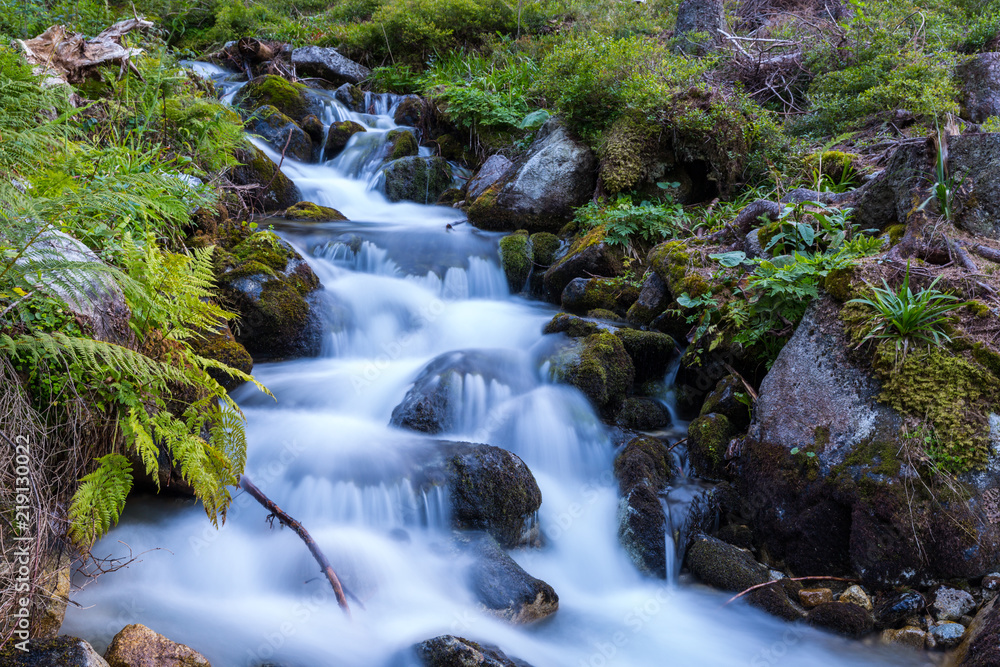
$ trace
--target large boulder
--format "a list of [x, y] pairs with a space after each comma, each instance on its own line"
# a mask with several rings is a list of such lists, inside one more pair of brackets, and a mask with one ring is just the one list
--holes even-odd
[[677, 472], [668, 447], [659, 439], [647, 437], [636, 437], [629, 441], [617, 456], [614, 463], [614, 474], [619, 486], [620, 497], [618, 515], [618, 537], [627, 554], [639, 570], [645, 574], [665, 579], [666, 569], [665, 513], [659, 495]]
[[1000, 115], [1000, 52], [978, 53], [959, 67], [956, 74], [961, 86], [964, 117], [975, 123], [981, 123], [990, 117]]
[[53, 639], [32, 639], [22, 644], [9, 639], [0, 649], [0, 663], [6, 667], [108, 667], [108, 663], [97, 653], [89, 643], [79, 638], [68, 636], [61, 636]]
[[412, 648], [424, 667], [532, 667], [525, 662], [509, 658], [497, 647], [479, 643], [463, 638], [450, 635], [444, 635], [419, 643]]
[[567, 285], [575, 278], [588, 278], [592, 276], [614, 277], [622, 272], [622, 251], [605, 242], [604, 238], [605, 230], [601, 226], [577, 237], [564, 255], [555, 261], [544, 273], [543, 284], [546, 295], [553, 301], [560, 299]]
[[558, 596], [549, 584], [530, 575], [511, 558], [491, 535], [482, 536], [468, 535], [457, 539], [468, 542], [467, 548], [473, 560], [467, 576], [472, 590], [487, 612], [512, 624], [527, 624], [546, 618], [558, 610]]
[[105, 658], [110, 667], [210, 667], [209, 661], [198, 652], [185, 645], [174, 642], [143, 625], [132, 624], [125, 627], [114, 637], [105, 654]]
[[222, 292], [240, 315], [236, 338], [255, 359], [285, 358], [317, 355], [320, 348], [323, 325], [310, 296], [320, 287], [318, 279], [306, 262], [288, 243], [270, 231], [261, 231], [248, 236], [219, 257], [219, 280]]
[[301, 193], [297, 187], [264, 152], [255, 146], [249, 146], [235, 151], [235, 157], [239, 164], [228, 171], [228, 177], [234, 184], [244, 186], [255, 186], [245, 191], [244, 198], [253, 212], [262, 213], [285, 209], [301, 200]]
[[[798, 575], [823, 575], [856, 572], [872, 587], [912, 584], [936, 578], [970, 578], [985, 575], [1000, 559], [1000, 532], [992, 519], [1000, 478], [995, 454], [985, 473], [961, 475], [957, 484], [935, 481], [935, 471], [921, 467], [921, 458], [907, 453], [913, 444], [904, 437], [902, 415], [885, 403], [881, 382], [847, 335], [837, 306], [830, 297], [815, 301], [761, 384], [754, 417], [740, 457], [739, 481], [745, 501], [752, 511], [754, 528], [772, 556], [782, 560]], [[914, 483], [922, 475], [931, 482]], [[918, 384], [910, 392], [923, 391]]]
[[296, 69], [296, 73], [300, 76], [321, 78], [336, 86], [344, 84], [357, 84], [368, 78], [371, 74], [371, 70], [339, 54], [336, 49], [327, 47], [307, 46], [292, 50], [291, 61]]
[[487, 159], [473, 177], [469, 181], [467, 191], [467, 202], [473, 202], [489, 188], [504, 176], [513, 164], [509, 159], [501, 155], [493, 155]]
[[270, 146], [279, 152], [284, 151], [285, 155], [307, 163], [312, 157], [313, 147], [312, 140], [293, 120], [273, 106], [269, 105], [263, 105], [255, 110], [248, 118], [246, 124], [247, 130], [251, 133], [258, 136]]
[[468, 212], [470, 222], [480, 228], [495, 231], [511, 231], [523, 227], [530, 232], [557, 230], [572, 218], [574, 209], [589, 200], [595, 189], [597, 160], [592, 151], [555, 119], [550, 119], [538, 132], [528, 152], [507, 169], [506, 173], [474, 201]]
[[433, 204], [450, 187], [453, 177], [450, 164], [443, 157], [428, 157], [410, 156], [394, 160], [384, 168], [386, 198], [394, 202], [406, 200], [424, 204]]
[[321, 116], [324, 106], [319, 95], [302, 84], [294, 83], [275, 75], [263, 75], [252, 79], [236, 93], [233, 103], [247, 113], [252, 113], [260, 107], [269, 105], [274, 107], [297, 123], [310, 115]]
[[578, 388], [590, 401], [596, 410], [607, 420], [612, 420], [621, 408], [627, 392], [631, 389], [635, 373], [632, 361], [619, 338], [610, 332], [600, 332], [570, 341], [553, 359], [552, 370], [555, 379]]

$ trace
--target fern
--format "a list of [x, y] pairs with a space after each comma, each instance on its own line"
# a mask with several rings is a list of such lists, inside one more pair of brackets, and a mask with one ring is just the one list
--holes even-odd
[[97, 459], [98, 468], [81, 479], [79, 487], [74, 495], [69, 508], [70, 536], [76, 544], [90, 546], [117, 522], [124, 508], [127, 496], [132, 486], [131, 467], [127, 458], [121, 454], [113, 453]]

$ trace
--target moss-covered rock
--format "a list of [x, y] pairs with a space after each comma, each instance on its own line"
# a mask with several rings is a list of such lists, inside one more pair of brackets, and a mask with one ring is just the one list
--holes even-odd
[[444, 635], [420, 643], [414, 646], [414, 651], [424, 667], [516, 667], [526, 665], [521, 661], [514, 662], [495, 646], [483, 645], [467, 639], [450, 635]]
[[352, 136], [360, 132], [367, 132], [366, 128], [357, 122], [348, 120], [335, 123], [331, 125], [328, 131], [323, 154], [323, 160], [330, 160], [336, 158], [344, 149]]
[[576, 387], [584, 393], [598, 411], [608, 420], [612, 420], [622, 406], [626, 394], [632, 386], [634, 375], [632, 362], [619, 338], [609, 332], [599, 332], [577, 340], [554, 359], [553, 370], [556, 379]]
[[314, 114], [308, 115], [299, 122], [299, 125], [310, 139], [315, 147], [323, 146], [324, 138], [325, 129], [321, 120]]
[[701, 276], [689, 269], [700, 266], [700, 262], [683, 241], [668, 241], [654, 247], [647, 256], [647, 263], [663, 282], [668, 292], [675, 298], [685, 293], [692, 297], [700, 296], [709, 292], [711, 288]]
[[622, 273], [622, 251], [605, 242], [605, 228], [597, 227], [577, 237], [570, 246], [565, 255], [557, 260], [544, 274], [543, 283], [546, 296], [551, 300], [559, 299], [567, 285], [575, 278], [596, 276], [615, 277]]
[[209, 661], [198, 652], [185, 645], [174, 642], [144, 626], [139, 624], [132, 624], [125, 627], [114, 637], [105, 654], [109, 667], [143, 667], [155, 665], [159, 667], [210, 667]]
[[620, 542], [632, 561], [640, 571], [647, 575], [662, 578], [666, 575], [666, 541], [664, 532], [665, 514], [658, 495], [677, 473], [668, 447], [659, 439], [647, 437], [636, 437], [629, 441], [617, 456], [614, 463], [614, 475], [618, 483], [621, 498], [618, 515], [619, 523], [618, 533]]
[[593, 278], [574, 278], [564, 289], [561, 295], [561, 302], [564, 310], [576, 313], [585, 313], [592, 310], [599, 309], [611, 311], [622, 318], [638, 296], [639, 290], [636, 286], [630, 283], [611, 279]]
[[666, 285], [655, 271], [648, 271], [645, 276], [638, 297], [629, 309], [626, 315], [628, 322], [634, 326], [647, 326], [666, 309], [672, 299], [670, 294], [667, 290]]
[[424, 204], [433, 204], [451, 185], [453, 177], [450, 164], [441, 157], [424, 157], [410, 156], [393, 161], [384, 169], [386, 198], [394, 202], [406, 200]]
[[[228, 323], [224, 322], [215, 331], [207, 332], [204, 336], [195, 338], [190, 341], [193, 351], [200, 356], [221, 362], [246, 374], [251, 374], [253, 366], [253, 360], [246, 348], [237, 341]], [[218, 369], [212, 368], [207, 371], [216, 381], [230, 392], [244, 381]]]
[[858, 166], [859, 156], [855, 154], [841, 151], [827, 150], [806, 155], [805, 166], [808, 172], [806, 176], [811, 177], [817, 173], [830, 179], [834, 184], [849, 184], [858, 177], [859, 171]]
[[705, 399], [700, 411], [701, 416], [713, 413], [724, 415], [733, 426], [736, 431], [742, 431], [746, 429], [750, 420], [750, 411], [747, 402], [750, 398], [749, 393], [741, 380], [734, 375], [727, 375], [720, 380]]
[[674, 338], [658, 332], [624, 328], [619, 330], [614, 333], [622, 342], [634, 365], [636, 382], [641, 383], [651, 380], [662, 380], [670, 363], [679, 353]]
[[265, 75], [254, 78], [238, 91], [234, 99], [234, 104], [247, 112], [252, 112], [262, 106], [270, 105], [297, 123], [310, 114], [319, 116], [322, 112], [323, 106], [318, 96], [302, 84], [294, 83], [275, 75]]
[[688, 430], [688, 447], [689, 457], [694, 470], [699, 476], [715, 479], [722, 479], [726, 476], [724, 468], [726, 463], [725, 456], [731, 437], [736, 434], [736, 430], [725, 416], [720, 414], [711, 413], [699, 417], [690, 423]]
[[559, 313], [549, 322], [545, 326], [542, 333], [549, 334], [564, 333], [573, 338], [585, 337], [601, 331], [602, 327], [598, 323], [579, 317], [564, 313]]
[[342, 221], [347, 220], [346, 216], [335, 209], [328, 207], [318, 205], [312, 202], [303, 201], [297, 203], [285, 210], [283, 217], [290, 220], [313, 222], [325, 222]]
[[360, 114], [366, 112], [365, 101], [365, 94], [363, 90], [356, 85], [349, 83], [345, 83], [337, 88], [334, 94], [336, 99], [350, 110]]
[[416, 95], [406, 95], [399, 103], [393, 113], [394, 122], [398, 125], [414, 127], [419, 127], [426, 118], [428, 114], [424, 100], [420, 97]]
[[234, 184], [260, 186], [245, 191], [244, 197], [251, 210], [258, 213], [270, 212], [287, 208], [301, 199], [301, 193], [292, 181], [257, 147], [251, 145], [236, 151], [235, 158], [241, 164], [228, 170], [228, 175]]
[[670, 425], [671, 419], [669, 410], [658, 400], [645, 397], [628, 397], [616, 419], [616, 425], [626, 430], [639, 431], [651, 431], [664, 428]]
[[509, 235], [500, 240], [499, 247], [501, 266], [507, 279], [508, 285], [511, 293], [518, 293], [525, 287], [532, 269], [532, 251], [531, 242], [526, 232], [522, 232]]
[[284, 151], [286, 155], [304, 162], [309, 162], [312, 156], [313, 148], [312, 139], [292, 119], [271, 105], [265, 105], [256, 109], [247, 119], [246, 126], [249, 132], [260, 137], [270, 146], [279, 152]]
[[419, 147], [415, 136], [411, 131], [397, 129], [389, 131], [386, 136], [385, 152], [387, 161], [392, 161], [406, 157], [417, 156], [419, 152]]

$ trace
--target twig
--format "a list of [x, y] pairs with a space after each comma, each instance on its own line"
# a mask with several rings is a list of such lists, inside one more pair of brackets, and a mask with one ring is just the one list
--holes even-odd
[[827, 576], [808, 576], [804, 577], [800, 577], [777, 579], [755, 585], [741, 592], [727, 600], [722, 606], [726, 606], [747, 594], [753, 591], [769, 585], [786, 581], [791, 581], [795, 582], [820, 580], [825, 581], [839, 581], [843, 582], [858, 583], [857, 579], [846, 578]]
[[[298, 522], [282, 510], [266, 496], [245, 476], [241, 476], [239, 486], [245, 490], [266, 509], [276, 516], [281, 524], [289, 527], [305, 542], [309, 550], [332, 586], [339, 605], [350, 618], [350, 612], [343, 586], [326, 557], [305, 528]], [[359, 602], [356, 597], [352, 595], [355, 600]]]
[[288, 137], [285, 145], [281, 152], [281, 156], [270, 181], [263, 189], [268, 190], [272, 186], [274, 181], [281, 170], [287, 149], [289, 146], [295, 127], [293, 126], [289, 131]]

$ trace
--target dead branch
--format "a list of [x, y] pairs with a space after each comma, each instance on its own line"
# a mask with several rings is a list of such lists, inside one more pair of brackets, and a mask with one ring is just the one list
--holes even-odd
[[807, 576], [800, 577], [777, 579], [755, 585], [741, 592], [727, 600], [722, 606], [726, 606], [753, 591], [773, 584], [788, 581], [798, 582], [803, 581], [836, 581], [852, 583], [858, 583], [857, 579], [846, 578], [827, 576]]
[[[345, 595], [344, 588], [326, 557], [306, 529], [298, 522], [282, 510], [245, 476], [241, 476], [239, 486], [245, 490], [266, 509], [273, 515], [277, 517], [280, 523], [292, 529], [305, 543], [333, 588], [339, 605], [349, 617], [350, 611]], [[359, 602], [356, 597], [352, 595], [355, 600]]]

